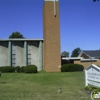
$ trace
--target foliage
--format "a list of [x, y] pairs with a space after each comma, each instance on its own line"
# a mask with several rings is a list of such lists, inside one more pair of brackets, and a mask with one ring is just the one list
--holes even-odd
[[77, 48], [75, 48], [72, 52], [71, 58], [72, 57], [77, 57], [79, 54], [81, 50], [79, 47]]
[[0, 67], [0, 71], [2, 72], [3, 67]]
[[61, 66], [61, 72], [70, 72], [79, 71], [83, 71], [84, 68], [83, 65], [77, 64], [65, 64]]
[[65, 51], [64, 50], [61, 54], [61, 56], [64, 56], [69, 57], [69, 52]]
[[15, 69], [16, 72], [20, 73], [20, 66], [16, 66]]
[[93, 90], [93, 95], [95, 93], [96, 95], [99, 91], [100, 93], [100, 88], [97, 88]]
[[27, 73], [37, 73], [37, 66], [33, 65], [28, 65], [24, 68], [24, 72]]
[[85, 90], [92, 91], [97, 88], [92, 86], [93, 85], [89, 85], [85, 87]]
[[85, 90], [92, 92], [94, 93], [92, 94], [98, 94], [96, 93], [100, 92], [100, 88], [92, 86], [93, 85], [89, 85], [85, 87]]
[[9, 37], [10, 38], [24, 38], [22, 34], [20, 32], [16, 31], [17, 32], [13, 32]]
[[20, 72], [24, 72], [24, 70], [25, 66], [21, 66], [23, 67], [20, 67]]
[[69, 70], [69, 66], [66, 65], [68, 64], [65, 64], [61, 66], [61, 72], [68, 72]]
[[12, 66], [3, 66], [5, 67], [0, 67], [0, 71], [4, 73], [15, 72], [15, 68]]

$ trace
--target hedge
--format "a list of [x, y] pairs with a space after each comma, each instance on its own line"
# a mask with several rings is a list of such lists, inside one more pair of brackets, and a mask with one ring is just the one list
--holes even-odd
[[16, 67], [10, 66], [4, 66], [0, 67], [0, 71], [3, 73], [17, 72], [20, 73], [20, 72], [29, 73], [37, 73], [37, 66], [35, 65], [28, 65], [26, 66], [21, 66], [23, 67], [17, 66]]
[[4, 73], [6, 73], [15, 72], [15, 68], [12, 66], [3, 66], [5, 67], [0, 67], [0, 71]]
[[84, 70], [84, 66], [79, 64], [65, 64], [61, 66], [61, 72], [70, 72], [79, 71], [83, 71]]
[[24, 72], [27, 73], [37, 73], [37, 66], [35, 65], [28, 65], [24, 68]]
[[16, 66], [15, 68], [15, 72], [16, 72], [20, 73], [21, 71], [20, 70], [20, 66]]
[[20, 67], [20, 72], [24, 72], [24, 68], [27, 66], [24, 66]]

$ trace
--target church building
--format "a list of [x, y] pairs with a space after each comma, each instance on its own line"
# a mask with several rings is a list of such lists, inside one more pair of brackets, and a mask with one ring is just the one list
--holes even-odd
[[0, 39], [0, 66], [20, 66], [33, 65], [33, 64], [37, 66], [38, 70], [38, 71], [45, 70], [47, 72], [59, 72], [60, 70], [61, 63], [60, 46], [60, 31], [59, 14], [59, 0], [44, 0], [43, 11], [43, 39]]

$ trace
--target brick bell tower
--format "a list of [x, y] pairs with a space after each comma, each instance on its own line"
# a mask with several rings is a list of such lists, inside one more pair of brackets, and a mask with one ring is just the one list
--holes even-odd
[[59, 16], [59, 0], [44, 0], [43, 13], [43, 20], [44, 36], [44, 70], [47, 72], [59, 72], [60, 70], [61, 62], [60, 47], [60, 31]]

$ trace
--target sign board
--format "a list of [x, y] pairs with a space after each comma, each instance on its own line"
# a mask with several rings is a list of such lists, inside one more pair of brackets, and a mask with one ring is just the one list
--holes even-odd
[[87, 68], [85, 70], [85, 85], [88, 86], [89, 84], [95, 86], [95, 87], [99, 87], [100, 89], [100, 68], [97, 66], [93, 64], [91, 65]]

